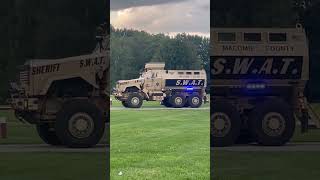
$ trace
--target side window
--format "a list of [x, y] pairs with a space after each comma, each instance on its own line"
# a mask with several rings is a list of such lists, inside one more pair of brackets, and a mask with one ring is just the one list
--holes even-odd
[[261, 33], [245, 33], [243, 34], [244, 38], [244, 41], [251, 42], [258, 42], [262, 41], [262, 38]]
[[199, 75], [201, 73], [199, 72], [194, 72], [195, 75]]
[[287, 34], [285, 33], [269, 33], [269, 41], [272, 42], [283, 42], [287, 41]]
[[187, 75], [191, 75], [193, 73], [191, 72], [186, 72]]
[[218, 41], [221, 42], [232, 42], [236, 41], [236, 34], [234, 33], [218, 33]]

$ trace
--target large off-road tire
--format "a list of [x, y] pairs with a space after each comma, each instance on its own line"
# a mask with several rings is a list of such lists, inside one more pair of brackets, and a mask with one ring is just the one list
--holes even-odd
[[104, 132], [105, 126], [105, 120], [103, 119], [103, 115], [101, 111], [93, 104], [87, 100], [73, 100], [65, 103], [60, 111], [58, 112], [55, 127], [57, 135], [63, 144], [69, 147], [77, 147], [81, 148], [86, 147], [90, 147], [96, 145], [102, 137]]
[[168, 97], [164, 98], [164, 100], [162, 101], [162, 105], [164, 105], [166, 107], [172, 107], [172, 105], [171, 105]]
[[252, 136], [248, 130], [246, 129], [247, 130], [242, 130], [241, 129], [240, 134], [235, 143], [236, 144], [249, 144], [255, 142], [254, 138]]
[[188, 99], [188, 104], [189, 104], [191, 108], [198, 108], [202, 105], [203, 101], [200, 95], [197, 94], [193, 94], [189, 96]]
[[259, 144], [267, 146], [279, 146], [284, 144], [288, 142], [292, 137], [294, 133], [295, 127], [295, 121], [292, 110], [289, 105], [285, 102], [281, 100], [275, 99], [271, 99], [261, 103], [257, 105], [250, 115], [249, 122], [249, 128], [253, 137], [256, 139]]
[[128, 98], [125, 103], [127, 104], [128, 108], [141, 108], [141, 107], [143, 103], [143, 97], [138, 93], [130, 93], [128, 97]]
[[127, 105], [126, 101], [121, 101], [123, 106], [127, 108], [128, 108], [128, 103]]
[[62, 145], [62, 143], [58, 137], [57, 138], [56, 132], [54, 128], [55, 127], [49, 127], [51, 126], [47, 123], [40, 123], [42, 124], [37, 124], [36, 127], [39, 137], [47, 144], [52, 145]]
[[240, 132], [241, 121], [240, 120], [240, 115], [236, 108], [232, 105], [226, 102], [220, 102], [218, 101], [213, 103], [211, 111], [211, 125], [210, 129], [211, 139], [211, 146], [220, 147], [233, 145], [239, 136]]
[[170, 103], [172, 107], [176, 108], [180, 108], [184, 107], [185, 103], [186, 103], [186, 99], [183, 95], [179, 94], [175, 94], [171, 96], [170, 99]]

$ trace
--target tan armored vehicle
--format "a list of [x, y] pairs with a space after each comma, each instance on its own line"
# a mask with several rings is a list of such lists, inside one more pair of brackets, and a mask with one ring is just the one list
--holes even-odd
[[61, 59], [47, 60], [43, 59], [39, 60], [31, 60], [25, 63], [21, 70], [19, 81], [15, 83], [11, 83], [11, 104], [18, 119], [36, 125], [38, 133], [44, 142], [53, 145], [65, 145], [71, 147], [88, 147], [97, 144], [103, 135], [106, 124], [109, 120], [109, 97], [108, 93], [109, 87], [108, 81], [109, 69], [108, 40], [106, 26], [105, 24], [100, 30], [100, 34], [98, 37], [99, 42], [96, 48], [92, 54], [66, 58]]
[[304, 93], [305, 87], [309, 77], [309, 68], [308, 43], [304, 29], [299, 25], [295, 28], [215, 28], [211, 29], [211, 99], [211, 140], [212, 146], [226, 146], [231, 145], [236, 142], [257, 142], [262, 145], [282, 145], [289, 141], [293, 135], [296, 123], [295, 118], [300, 120], [302, 131], [306, 131], [308, 127], [308, 120], [319, 128], [319, 123], [316, 117], [306, 99]]
[[184, 107], [188, 107], [197, 108], [201, 106], [206, 97], [205, 89], [207, 84], [206, 73], [204, 70], [165, 70], [165, 63], [147, 63], [139, 78], [130, 80], [121, 80], [117, 82], [116, 87], [113, 93], [116, 99], [122, 102], [123, 106], [130, 108], [139, 108], [142, 106], [143, 100], [152, 101], [161, 101], [162, 105], [169, 107], [180, 108]]

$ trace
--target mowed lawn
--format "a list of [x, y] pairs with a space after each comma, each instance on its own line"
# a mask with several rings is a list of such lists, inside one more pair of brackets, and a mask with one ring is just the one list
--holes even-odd
[[213, 162], [214, 171], [213, 180], [303, 180], [301, 179], [310, 180], [319, 180], [320, 174], [319, 167], [320, 157], [319, 152], [238, 152], [216, 151], [214, 154], [214, 164]]
[[[130, 109], [118, 110], [120, 109], [111, 110], [111, 179], [127, 179], [162, 180], [197, 179], [201, 180], [210, 179], [210, 160], [209, 137], [209, 109], [193, 110], [159, 109], [152, 110], [147, 108], [156, 107], [162, 108], [158, 102], [145, 102], [143, 109], [137, 110]], [[112, 107], [118, 107], [120, 103], [115, 101]]]
[[[320, 152], [239, 152], [219, 151], [215, 151], [213, 154], [213, 180], [299, 180], [303, 179], [312, 180], [318, 180], [320, 177], [320, 170], [319, 166], [320, 158]], [[309, 142], [320, 142], [320, 130], [311, 130], [307, 133], [301, 134], [300, 127], [296, 127], [296, 132], [291, 142], [297, 143], [302, 142], [306, 143]], [[320, 113], [320, 105], [318, 104], [313, 106], [317, 112]]]
[[[10, 110], [11, 111], [0, 111], [0, 117], [6, 117], [7, 119], [7, 136], [9, 136], [5, 139], [1, 139], [0, 137], [0, 145], [3, 144], [41, 144], [43, 143], [41, 139], [40, 139], [36, 130], [35, 125], [29, 125], [31, 124], [21, 122], [15, 118], [14, 113], [14, 112]], [[109, 138], [106, 135], [108, 134], [106, 130], [105, 136], [101, 139], [100, 143], [107, 143]]]
[[0, 153], [0, 179], [3, 180], [106, 180], [107, 174], [107, 162], [105, 153]]
[[[87, 153], [70, 153], [46, 152], [34, 153], [28, 152], [24, 153], [22, 152], [8, 153], [0, 152], [0, 180], [44, 180], [86, 180], [90, 179], [94, 180], [98, 179], [105, 180], [107, 176], [106, 170], [107, 170], [106, 164], [108, 160], [107, 159], [106, 153], [89, 152]], [[24, 124], [16, 119], [12, 111], [0, 111], [0, 117], [7, 117], [8, 123], [8, 139], [0, 139], [0, 150], [2, 145], [13, 144], [43, 144], [42, 140], [39, 138], [34, 125]], [[108, 138], [105, 136], [101, 141], [101, 143], [106, 143]]]

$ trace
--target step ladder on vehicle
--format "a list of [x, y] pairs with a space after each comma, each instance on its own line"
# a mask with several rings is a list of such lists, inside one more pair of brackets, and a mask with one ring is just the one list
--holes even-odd
[[320, 117], [318, 113], [317, 115], [317, 113], [312, 105], [308, 103], [307, 105], [309, 117], [309, 121], [308, 123], [310, 128], [315, 129], [320, 129]]

